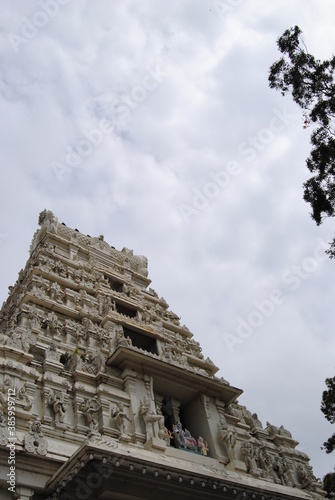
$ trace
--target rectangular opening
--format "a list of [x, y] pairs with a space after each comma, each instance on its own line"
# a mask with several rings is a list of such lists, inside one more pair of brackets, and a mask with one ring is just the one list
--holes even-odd
[[116, 304], [116, 311], [121, 314], [125, 315], [132, 318], [137, 316], [137, 310], [128, 308], [124, 306], [117, 303]]
[[124, 333], [125, 337], [127, 337], [131, 339], [133, 346], [140, 348], [144, 350], [153, 354], [158, 354], [157, 347], [156, 339], [153, 338], [142, 334], [132, 330], [126, 327], [124, 327]]
[[111, 289], [117, 292], [122, 293], [123, 291], [123, 283], [110, 277], [105, 275], [105, 279], [107, 279], [110, 285]]

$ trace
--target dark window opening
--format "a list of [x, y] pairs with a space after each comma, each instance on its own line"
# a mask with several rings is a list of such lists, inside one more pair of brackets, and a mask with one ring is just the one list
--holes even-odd
[[127, 337], [131, 339], [133, 347], [134, 346], [140, 348], [144, 350], [153, 354], [158, 354], [156, 341], [155, 339], [124, 327], [124, 333], [125, 337]]
[[110, 285], [111, 289], [117, 292], [122, 293], [123, 291], [123, 283], [119, 281], [113, 279], [105, 275], [105, 277], [108, 281]]
[[125, 315], [132, 318], [137, 316], [137, 310], [131, 309], [116, 303], [116, 311], [121, 314]]

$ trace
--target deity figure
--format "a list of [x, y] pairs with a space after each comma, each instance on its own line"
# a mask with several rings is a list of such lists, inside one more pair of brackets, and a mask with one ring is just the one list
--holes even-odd
[[[153, 437], [157, 437], [163, 440], [164, 436], [164, 419], [163, 415], [159, 415], [155, 414], [151, 408], [151, 400], [146, 395], [140, 403], [139, 415], [141, 415], [144, 421], [146, 428], [146, 438], [147, 440]], [[158, 431], [156, 430], [155, 423], [159, 424], [158, 425]]]
[[92, 434], [98, 434], [98, 421], [96, 417], [96, 415], [99, 410], [101, 406], [95, 398], [91, 400], [87, 399], [81, 403], [81, 411], [83, 411], [85, 415], [87, 423], [89, 427], [91, 435]]
[[48, 399], [48, 405], [52, 407], [54, 413], [55, 419], [55, 425], [60, 424], [58, 423], [63, 423], [67, 407], [67, 403], [64, 400], [64, 393], [51, 391], [49, 394]]
[[121, 435], [126, 433], [126, 428], [127, 426], [126, 421], [131, 422], [132, 420], [128, 416], [124, 408], [123, 402], [119, 402], [114, 410], [113, 409], [112, 417], [115, 421], [119, 431]]
[[29, 411], [32, 407], [32, 402], [26, 391], [27, 389], [26, 382], [18, 391], [17, 393], [18, 403], [22, 404], [24, 410]]
[[317, 480], [316, 479], [313, 475], [303, 464], [299, 464], [297, 470], [299, 479], [302, 485], [302, 488], [305, 488], [310, 490], [314, 490], [315, 488], [313, 482]]
[[207, 442], [203, 440], [204, 439], [200, 436], [199, 435], [198, 442], [198, 448], [202, 455], [207, 456], [209, 450]]
[[277, 455], [274, 460], [273, 467], [273, 468], [277, 473], [280, 480], [283, 485], [288, 485], [289, 482], [287, 474], [287, 467], [285, 462], [281, 457]]
[[235, 457], [234, 450], [236, 444], [237, 438], [237, 436], [235, 428], [231, 431], [228, 426], [226, 419], [222, 416], [218, 425], [219, 438], [225, 445], [227, 452], [229, 460], [229, 463], [233, 461]]
[[171, 431], [166, 427], [164, 427], [164, 440], [166, 441], [167, 445], [170, 445], [171, 440], [173, 437]]
[[252, 460], [254, 457], [254, 448], [252, 444], [248, 442], [244, 442], [241, 447], [241, 451], [246, 465], [247, 472], [250, 473], [252, 469]]

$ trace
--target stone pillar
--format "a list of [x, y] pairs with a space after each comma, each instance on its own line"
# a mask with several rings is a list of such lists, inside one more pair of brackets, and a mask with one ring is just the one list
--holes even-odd
[[141, 439], [142, 435], [141, 430], [140, 432], [141, 426], [139, 419], [139, 416], [137, 412], [138, 406], [138, 399], [136, 391], [136, 382], [137, 374], [133, 370], [127, 369], [122, 372], [122, 378], [124, 381], [124, 388], [125, 392], [129, 395], [130, 401], [129, 409], [130, 411], [130, 415], [134, 415], [134, 433], [136, 440]]

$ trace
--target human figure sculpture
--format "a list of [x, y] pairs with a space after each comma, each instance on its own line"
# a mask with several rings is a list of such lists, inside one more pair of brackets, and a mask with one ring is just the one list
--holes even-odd
[[184, 437], [186, 448], [195, 451], [197, 451], [197, 442], [195, 438], [191, 435], [190, 431], [185, 428], [184, 435]]
[[96, 414], [100, 408], [100, 405], [98, 401], [94, 398], [93, 400], [86, 399], [81, 405], [81, 409], [84, 413], [86, 418], [87, 423], [92, 434], [97, 434], [98, 432], [98, 421], [96, 417]]
[[280, 480], [283, 485], [288, 485], [289, 482], [287, 474], [287, 469], [286, 464], [282, 458], [278, 456], [276, 456], [274, 460], [273, 467], [273, 468], [277, 473]]
[[302, 485], [302, 488], [305, 488], [311, 490], [315, 489], [313, 482], [316, 480], [312, 473], [306, 469], [303, 464], [299, 464], [297, 468], [297, 471], [299, 479]]
[[63, 423], [67, 407], [67, 403], [65, 403], [64, 399], [64, 395], [63, 393], [51, 391], [48, 398], [48, 405], [52, 407], [54, 413], [55, 419], [55, 424]]
[[123, 402], [119, 402], [114, 410], [112, 414], [112, 417], [115, 421], [119, 431], [121, 435], [126, 433], [126, 421], [131, 422], [132, 420], [128, 416], [124, 408]]
[[207, 442], [203, 440], [204, 439], [200, 436], [199, 435], [198, 442], [198, 448], [202, 455], [207, 456], [209, 448]]
[[185, 436], [184, 432], [182, 428], [182, 424], [179, 422], [177, 422], [173, 427], [173, 431], [174, 441], [175, 447], [179, 449], [180, 448], [186, 448], [185, 437]]
[[22, 404], [24, 410], [29, 411], [32, 407], [32, 402], [26, 391], [27, 389], [26, 382], [18, 391], [17, 395], [18, 401], [21, 405]]
[[252, 460], [254, 456], [254, 449], [252, 444], [248, 442], [244, 442], [241, 447], [241, 451], [246, 465], [247, 472], [250, 472], [252, 469]]
[[224, 444], [226, 448], [228, 457], [229, 459], [229, 463], [233, 461], [235, 457], [234, 449], [236, 444], [237, 438], [237, 436], [235, 428], [231, 431], [228, 426], [226, 419], [222, 416], [218, 425], [219, 433], [219, 438]]
[[[151, 400], [146, 395], [140, 403], [139, 415], [141, 415], [144, 421], [146, 428], [146, 438], [147, 440], [153, 437], [157, 437], [162, 439], [164, 436], [164, 419], [163, 415], [159, 415], [155, 414], [151, 408]], [[155, 429], [155, 424], [157, 421], [159, 431], [163, 431], [163, 435]]]

